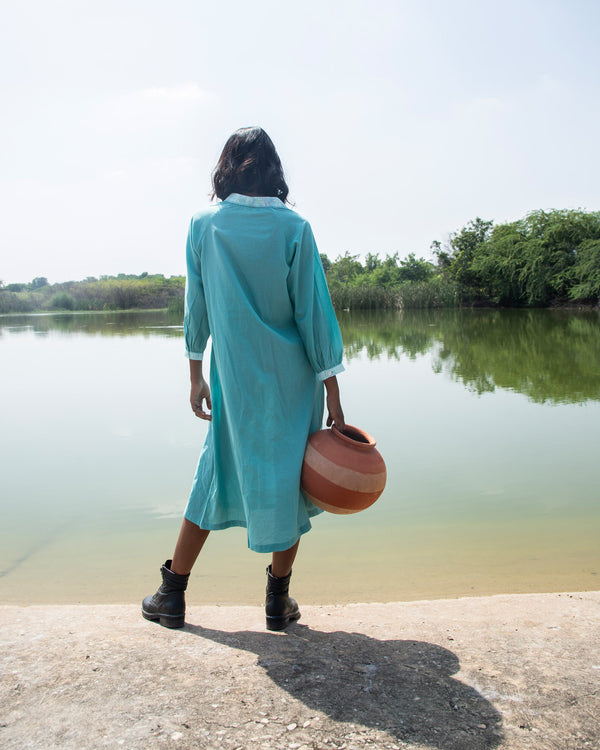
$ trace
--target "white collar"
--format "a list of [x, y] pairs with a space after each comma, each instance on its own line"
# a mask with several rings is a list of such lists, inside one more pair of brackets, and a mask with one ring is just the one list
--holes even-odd
[[283, 203], [278, 197], [264, 196], [250, 196], [236, 193], [232, 193], [223, 201], [245, 206], [260, 207], [284, 207]]

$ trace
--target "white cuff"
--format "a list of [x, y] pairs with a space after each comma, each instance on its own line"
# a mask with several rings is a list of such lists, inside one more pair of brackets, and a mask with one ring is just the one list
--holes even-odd
[[189, 352], [191, 351], [186, 350], [185, 353], [186, 358], [190, 359], [191, 360], [202, 360], [203, 358], [203, 353]]
[[338, 374], [345, 370], [344, 366], [340, 363], [332, 368], [322, 371], [316, 375], [318, 380], [323, 381], [328, 378]]

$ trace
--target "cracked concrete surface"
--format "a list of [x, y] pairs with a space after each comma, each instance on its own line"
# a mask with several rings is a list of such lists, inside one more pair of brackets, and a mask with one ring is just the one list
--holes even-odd
[[422, 602], [303, 607], [301, 620], [282, 634], [265, 631], [262, 608], [189, 606], [184, 630], [168, 630], [142, 619], [135, 605], [1, 606], [0, 747], [5, 748], [191, 748], [317, 750], [377, 748], [398, 749], [477, 750], [484, 747], [517, 750], [597, 750], [600, 746], [600, 592], [564, 594], [516, 595]]

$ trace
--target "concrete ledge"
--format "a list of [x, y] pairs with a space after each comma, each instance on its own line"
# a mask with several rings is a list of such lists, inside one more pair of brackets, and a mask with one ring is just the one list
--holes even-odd
[[282, 634], [266, 632], [262, 608], [190, 606], [184, 630], [172, 631], [141, 619], [138, 605], [78, 606], [0, 606], [1, 681], [0, 686], [0, 747], [5, 748], [199, 748], [319, 750], [338, 748], [426, 748], [473, 750], [481, 748], [597, 749], [600, 745], [600, 592], [520, 595], [423, 602], [302, 607], [302, 620]]

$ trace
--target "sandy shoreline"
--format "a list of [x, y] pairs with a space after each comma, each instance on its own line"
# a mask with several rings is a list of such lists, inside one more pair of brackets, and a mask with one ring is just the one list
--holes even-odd
[[388, 604], [355, 604], [302, 607], [303, 618], [283, 635], [265, 631], [262, 607], [190, 606], [185, 629], [174, 632], [143, 620], [136, 605], [0, 606], [0, 747], [5, 748], [201, 748], [319, 750], [335, 748], [427, 748], [476, 750], [480, 748], [541, 749], [600, 748], [600, 592], [514, 595]]

